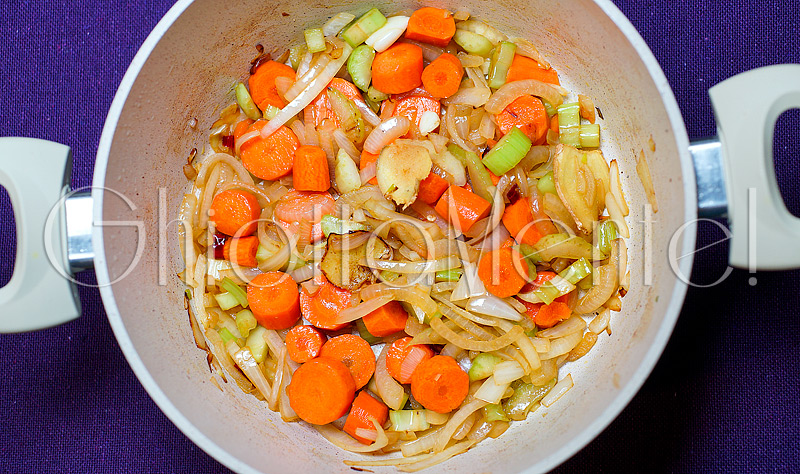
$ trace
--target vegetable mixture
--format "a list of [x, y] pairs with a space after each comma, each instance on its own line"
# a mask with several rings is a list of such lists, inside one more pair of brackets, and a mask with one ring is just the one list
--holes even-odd
[[208, 352], [209, 365], [222, 381], [232, 381], [290, 422], [307, 422], [340, 449], [372, 455], [345, 462], [352, 466], [393, 465], [406, 472], [433, 466], [507, 430], [510, 424], [554, 403], [573, 386], [569, 363], [585, 356], [609, 327], [610, 311], [619, 311], [628, 284], [625, 217], [628, 212], [617, 165], [600, 152], [600, 128], [591, 98], [562, 89], [557, 72], [527, 39], [512, 38], [466, 13], [423, 8], [387, 17], [375, 8], [359, 16], [340, 12], [319, 28], [305, 30], [303, 40], [275, 58], [260, 48], [245, 81], [235, 85], [235, 103], [224, 109], [212, 128], [207, 152], [193, 154], [184, 171], [191, 184], [180, 211], [183, 227], [180, 241], [187, 268], [182, 273], [196, 344]]

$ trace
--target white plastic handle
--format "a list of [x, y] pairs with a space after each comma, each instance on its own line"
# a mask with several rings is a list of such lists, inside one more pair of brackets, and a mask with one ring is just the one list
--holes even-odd
[[80, 306], [75, 285], [65, 275], [71, 276], [67, 256], [64, 206], [60, 205], [55, 213], [49, 233], [45, 234], [46, 224], [51, 212], [65, 194], [71, 170], [71, 152], [67, 146], [43, 140], [24, 138], [0, 138], [0, 184], [7, 189], [13, 208], [16, 222], [17, 248], [15, 268], [9, 283], [0, 289], [0, 332], [22, 332], [54, 326], [77, 318], [80, 314]]
[[800, 268], [800, 219], [789, 213], [782, 199], [775, 175], [773, 156], [773, 138], [776, 122], [781, 113], [792, 108], [800, 108], [800, 65], [786, 64], [762, 68], [742, 73], [711, 88], [709, 92], [715, 113], [726, 171], [729, 220], [732, 232], [730, 248], [730, 265], [741, 268], [769, 270]]

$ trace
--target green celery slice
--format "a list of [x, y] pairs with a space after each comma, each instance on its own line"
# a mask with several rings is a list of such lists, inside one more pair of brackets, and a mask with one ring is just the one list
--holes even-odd
[[454, 282], [460, 280], [463, 274], [463, 269], [458, 268], [456, 269], [452, 269], [440, 271], [435, 274], [436, 281]]
[[492, 375], [495, 367], [502, 359], [494, 354], [488, 353], [479, 353], [472, 362], [472, 364], [468, 373], [471, 382], [487, 378]]
[[472, 54], [484, 57], [488, 57], [491, 55], [494, 45], [485, 37], [469, 31], [461, 29], [457, 29], [453, 38], [454, 41], [466, 51], [471, 54]]
[[537, 187], [540, 193], [545, 194], [545, 193], [558, 194], [554, 183], [553, 171], [548, 171], [543, 177], [538, 180]]
[[488, 83], [491, 88], [496, 89], [500, 87], [506, 83], [506, 78], [516, 52], [516, 46], [513, 42], [502, 41], [495, 49], [492, 55], [490, 66]]
[[347, 62], [347, 69], [355, 85], [360, 89], [365, 92], [369, 91], [370, 87], [372, 73], [371, 71], [372, 63], [375, 57], [375, 50], [368, 45], [362, 44], [353, 50]]
[[559, 142], [577, 148], [581, 148], [580, 135], [580, 105], [575, 101], [574, 103], [563, 104], [557, 108], [559, 124]]
[[325, 38], [321, 28], [313, 28], [311, 29], [305, 29], [304, 34], [308, 52], [315, 53], [325, 51], [327, 47]]
[[581, 148], [596, 148], [600, 146], [600, 128], [599, 124], [584, 124], [579, 126], [579, 137]]
[[387, 18], [376, 8], [372, 8], [352, 24], [344, 29], [340, 36], [354, 48], [361, 44], [371, 35], [387, 23]]
[[232, 295], [243, 308], [248, 308], [248, 302], [246, 292], [238, 285], [229, 278], [226, 277], [221, 281], [220, 286]]
[[257, 322], [252, 312], [247, 309], [243, 309], [236, 314], [235, 317], [236, 324], [239, 331], [243, 337], [247, 338], [251, 331], [257, 326]]
[[514, 127], [512, 130], [502, 137], [498, 142], [483, 158], [483, 164], [497, 176], [501, 176], [515, 167], [529, 151], [532, 145], [530, 138], [518, 128]]
[[235, 88], [235, 92], [237, 103], [240, 108], [245, 114], [249, 118], [253, 120], [259, 120], [262, 116], [261, 112], [254, 102], [249, 92], [244, 84], [240, 82]]

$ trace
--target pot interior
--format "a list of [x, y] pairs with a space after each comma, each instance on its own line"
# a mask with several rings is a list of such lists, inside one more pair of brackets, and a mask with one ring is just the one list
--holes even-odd
[[[166, 18], [143, 48], [153, 52], [138, 56], [131, 69], [142, 68], [136, 77], [126, 77], [110, 113], [98, 160], [97, 186], [103, 184], [130, 199], [130, 203], [106, 192], [98, 220], [144, 222], [143, 232], [131, 226], [105, 226], [99, 233], [98, 276], [115, 280], [130, 269], [139, 240], [144, 238], [142, 257], [127, 276], [103, 291], [108, 313], [126, 356], [157, 403], [192, 439], [231, 468], [253, 472], [321, 472], [346, 470], [341, 460], [359, 457], [336, 449], [305, 424], [285, 424], [264, 403], [242, 393], [233, 383], [213, 385], [204, 353], [195, 347], [183, 300], [184, 287], [175, 274], [183, 268], [177, 240], [177, 212], [187, 183], [181, 170], [191, 149], [208, 147], [207, 135], [220, 110], [234, 101], [233, 84], [245, 79], [256, 42], [275, 52], [302, 39], [302, 31], [344, 10], [359, 14], [376, 5], [385, 13], [424, 6], [416, 2], [336, 3], [248, 0], [234, 2], [200, 0], [179, 3], [166, 17], [175, 20], [168, 30]], [[619, 161], [630, 209], [629, 265], [632, 289], [624, 298], [622, 313], [612, 315], [612, 335], [602, 335], [589, 355], [564, 367], [562, 374], [571, 373], [576, 385], [550, 409], [540, 409], [496, 440], [490, 440], [436, 468], [443, 472], [519, 472], [529, 468], [549, 469], [582, 447], [621, 410], [646, 377], [670, 335], [685, 289], [669, 267], [667, 256], [671, 233], [694, 214], [694, 176], [685, 172], [687, 139], [672, 96], [659, 69], [654, 80], [638, 48], [654, 68], [655, 62], [635, 32], [633, 43], [607, 13], [622, 18], [610, 3], [585, 0], [530, 0], [526, 2], [498, 1], [435, 2], [423, 4], [467, 11], [510, 35], [530, 39], [559, 72], [565, 88], [591, 96], [602, 112], [603, 153]], [[635, 157], [643, 148], [647, 153], [660, 205], [645, 253], [644, 193], [635, 171]], [[677, 249], [694, 248], [694, 234], [687, 234], [678, 244]], [[658, 149], [652, 153], [647, 145], [651, 136]], [[623, 19], [618, 22], [630, 33], [634, 29]], [[691, 264], [690, 257], [681, 263], [685, 272]], [[165, 255], [166, 265], [159, 266], [159, 253]], [[106, 151], [108, 168], [102, 171]]]

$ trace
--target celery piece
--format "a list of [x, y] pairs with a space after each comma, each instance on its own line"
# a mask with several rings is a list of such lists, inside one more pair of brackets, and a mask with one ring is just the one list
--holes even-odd
[[511, 385], [515, 392], [512, 396], [503, 401], [502, 405], [505, 413], [509, 419], [517, 421], [524, 420], [528, 414], [555, 384], [555, 379], [553, 379], [543, 386], [536, 386], [532, 384], [527, 384], [520, 381], [516, 381]]
[[238, 343], [237, 338], [232, 334], [228, 328], [223, 328], [218, 331], [220, 336], [225, 344], [226, 344], [231, 340], [237, 341], [237, 345]]
[[576, 285], [579, 288], [583, 290], [590, 290], [593, 285], [593, 276], [594, 275], [590, 274], [588, 276], [580, 280]]
[[400, 277], [400, 273], [393, 272], [386, 270], [384, 270], [380, 272], [380, 278], [385, 281], [393, 281]]
[[231, 293], [227, 292], [216, 294], [214, 296], [219, 306], [222, 310], [226, 311], [230, 309], [239, 305], [239, 303], [235, 297]]
[[264, 116], [267, 120], [271, 120], [273, 118], [279, 113], [281, 109], [280, 109], [274, 105], [268, 104], [264, 111]]
[[469, 176], [471, 185], [474, 193], [491, 203], [493, 203], [494, 198], [492, 190], [494, 186], [489, 172], [484, 164], [476, 154], [472, 152], [464, 152], [463, 156]]
[[304, 30], [304, 35], [308, 51], [314, 53], [325, 51], [327, 47], [324, 35], [320, 28], [313, 28]]
[[581, 148], [580, 133], [580, 108], [579, 103], [575, 102], [560, 105], [557, 110], [559, 123], [559, 139], [560, 143], [578, 148]]
[[451, 143], [447, 145], [447, 150], [457, 159], [462, 163], [462, 165], [466, 166], [466, 151], [457, 145]]
[[239, 107], [245, 114], [249, 118], [253, 120], [259, 120], [262, 116], [261, 112], [254, 102], [249, 92], [244, 84], [240, 82], [236, 86], [235, 90], [236, 100]]
[[363, 91], [367, 92], [370, 87], [372, 73], [371, 71], [372, 63], [375, 57], [375, 50], [368, 45], [362, 44], [353, 50], [347, 62], [347, 69], [355, 85]]
[[531, 264], [536, 264], [544, 261], [541, 257], [538, 252], [533, 246], [526, 244], [521, 244], [518, 246], [518, 250], [523, 257]]
[[556, 188], [554, 183], [553, 172], [549, 170], [543, 177], [538, 180], [537, 187], [540, 193], [544, 194], [546, 193], [557, 194]]
[[436, 272], [435, 277], [436, 281], [454, 282], [459, 281], [463, 274], [463, 269], [459, 268], [445, 270]]
[[503, 409], [502, 405], [498, 404], [490, 404], [483, 407], [483, 413], [486, 418], [487, 422], [502, 421], [509, 421], [508, 417]]
[[442, 314], [441, 312], [437, 310], [433, 315], [428, 315], [430, 314], [425, 313], [422, 323], [426, 325], [429, 325], [432, 320], [435, 319], [441, 319], [443, 315]]
[[427, 422], [425, 410], [391, 410], [389, 416], [391, 423], [390, 431], [423, 431], [429, 429], [431, 425]]
[[370, 100], [374, 102], [379, 103], [389, 98], [388, 94], [382, 92], [378, 90], [371, 86], [367, 89], [367, 96]]
[[546, 304], [551, 304], [555, 299], [568, 293], [573, 290], [578, 282], [592, 273], [593, 268], [586, 258], [581, 258], [559, 273], [558, 275], [535, 290], [534, 293], [540, 300]]
[[538, 332], [538, 328], [537, 327], [533, 327], [535, 328], [531, 330], [526, 332], [525, 334], [529, 337], [536, 337], [536, 336]]
[[580, 144], [582, 148], [596, 148], [600, 146], [600, 128], [599, 124], [584, 124], [579, 126], [579, 134]]
[[265, 247], [259, 244], [258, 249], [257, 247], [256, 259], [259, 264], [273, 255], [273, 253], [271, 252]]
[[192, 295], [192, 290], [190, 289], [186, 289], [184, 294], [186, 299], [191, 300], [193, 296]]
[[618, 237], [618, 234], [616, 225], [611, 219], [607, 219], [600, 224], [597, 229], [598, 235], [598, 249], [605, 255], [610, 255], [613, 243]]
[[485, 166], [497, 176], [501, 176], [516, 166], [527, 153], [530, 149], [532, 145], [530, 138], [518, 128], [514, 127], [511, 131], [502, 137], [498, 142], [484, 157], [482, 161]]
[[363, 142], [367, 135], [366, 124], [361, 113], [358, 109], [354, 102], [341, 92], [333, 88], [329, 88], [327, 93], [331, 106], [331, 108], [339, 119], [341, 124], [340, 128], [353, 143], [359, 143]]
[[543, 99], [541, 99], [547, 113], [548, 117], [551, 117], [557, 114], [557, 109], [554, 107], [547, 101]]
[[248, 302], [246, 292], [238, 285], [229, 278], [226, 277], [221, 281], [220, 286], [232, 295], [243, 308], [248, 308]]
[[256, 362], [260, 363], [265, 360], [267, 353], [267, 345], [264, 336], [266, 328], [262, 326], [257, 326], [251, 330], [246, 340], [246, 344], [250, 350]]
[[361, 44], [371, 35], [387, 23], [387, 18], [376, 8], [372, 8], [352, 24], [344, 29], [340, 36], [354, 48]]
[[492, 375], [495, 367], [502, 359], [494, 354], [488, 353], [479, 353], [472, 362], [472, 364], [468, 373], [471, 382], [487, 378]]
[[370, 99], [369, 95], [368, 95], [364, 97], [364, 99], [366, 103], [376, 114], [379, 113], [380, 109], [380, 102], [374, 102], [374, 101]]
[[293, 253], [290, 256], [289, 260], [285, 266], [284, 271], [288, 272], [304, 266], [307, 262], [298, 256]]
[[308, 50], [306, 44], [302, 43], [294, 46], [290, 48], [289, 61], [292, 68], [296, 70], [301, 62], [303, 57]]
[[457, 29], [453, 38], [454, 41], [466, 51], [471, 54], [472, 54], [484, 57], [489, 57], [492, 53], [494, 46], [487, 38], [478, 34], [462, 29]]
[[346, 234], [355, 231], [368, 229], [363, 224], [350, 221], [344, 221], [332, 215], [323, 215], [321, 222], [321, 228], [326, 238], [331, 234]]
[[492, 55], [491, 60], [488, 78], [488, 83], [491, 88], [496, 89], [505, 84], [508, 71], [512, 63], [516, 50], [516, 45], [512, 42], [502, 41], [495, 49]]
[[248, 309], [244, 309], [235, 314], [235, 318], [236, 324], [239, 331], [243, 337], [247, 338], [251, 331], [253, 329], [257, 326], [257, 322], [252, 312]]
[[370, 345], [374, 345], [383, 342], [382, 338], [376, 337], [370, 333], [362, 319], [359, 319], [355, 321], [360, 337], [370, 344]]

